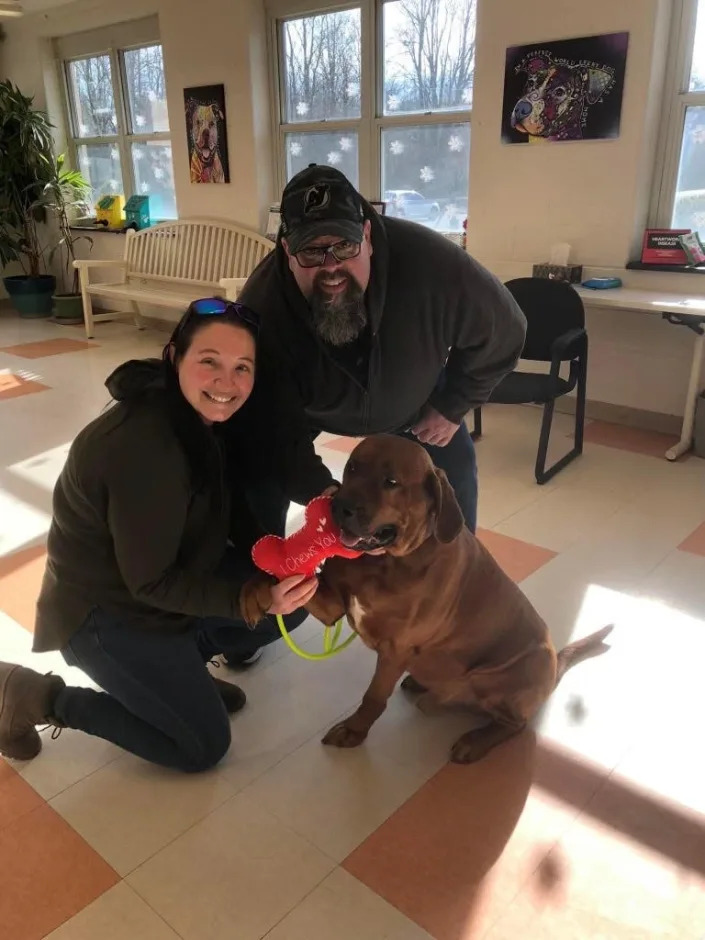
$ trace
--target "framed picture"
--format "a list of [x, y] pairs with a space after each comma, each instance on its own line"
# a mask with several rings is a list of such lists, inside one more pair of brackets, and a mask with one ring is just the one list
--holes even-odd
[[384, 216], [386, 212], [386, 202], [380, 201], [370, 201], [370, 205], [381, 215]]
[[224, 84], [184, 88], [184, 101], [188, 146], [190, 179], [192, 183], [230, 183], [229, 169]]
[[573, 39], [510, 47], [506, 53], [504, 93], [502, 121], [502, 140], [506, 143], [564, 142], [592, 139], [611, 139], [619, 136], [622, 101], [629, 32], [619, 32]]

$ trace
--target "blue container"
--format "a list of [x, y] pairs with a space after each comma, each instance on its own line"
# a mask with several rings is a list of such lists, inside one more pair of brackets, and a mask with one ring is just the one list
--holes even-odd
[[53, 296], [56, 286], [56, 278], [51, 275], [42, 275], [38, 277], [20, 275], [4, 277], [3, 283], [14, 308], [22, 318], [45, 318], [51, 316], [53, 305]]

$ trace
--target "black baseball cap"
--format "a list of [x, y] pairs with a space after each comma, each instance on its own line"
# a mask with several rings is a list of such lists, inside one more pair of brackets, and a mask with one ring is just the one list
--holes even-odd
[[312, 164], [292, 178], [284, 189], [280, 206], [281, 234], [286, 240], [291, 253], [296, 253], [317, 237], [323, 235], [334, 235], [350, 241], [363, 242], [364, 209], [361, 196], [341, 172], [329, 166]]

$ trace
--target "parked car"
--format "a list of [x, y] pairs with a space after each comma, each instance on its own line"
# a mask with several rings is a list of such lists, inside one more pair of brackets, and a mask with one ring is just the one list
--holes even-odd
[[417, 191], [409, 190], [389, 190], [384, 193], [384, 200], [386, 204], [386, 214], [419, 222], [436, 222], [440, 216], [441, 210], [438, 202], [427, 198]]

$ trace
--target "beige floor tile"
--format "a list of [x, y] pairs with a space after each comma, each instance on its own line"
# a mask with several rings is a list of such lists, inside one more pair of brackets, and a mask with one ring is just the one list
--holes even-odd
[[495, 526], [497, 532], [559, 552], [568, 548], [580, 539], [588, 538], [599, 534], [605, 524], [622, 506], [621, 500], [614, 496], [589, 492], [575, 492], [558, 487]]
[[373, 831], [447, 761], [452, 741], [472, 726], [472, 719], [466, 715], [452, 714], [424, 717], [398, 693], [388, 710], [372, 729], [366, 742], [356, 749], [338, 749], [322, 745], [317, 735], [257, 780], [245, 791], [258, 799], [262, 805], [330, 856], [340, 861]]
[[266, 810], [256, 794], [240, 793], [160, 852], [128, 877], [128, 883], [185, 940], [258, 940], [299, 904], [334, 869], [334, 862]]
[[97, 851], [123, 876], [149, 858], [199, 820], [204, 818], [232, 795], [235, 790], [222, 772], [216, 770], [201, 774], [189, 775], [157, 768], [129, 754], [110, 763], [62, 792], [50, 801], [50, 805]]
[[335, 940], [432, 940], [431, 935], [418, 926], [356, 879], [341, 869], [337, 869], [324, 881], [272, 930], [266, 936], [266, 940], [331, 940], [333, 924]]
[[178, 935], [124, 882], [120, 882], [104, 894], [47, 936], [46, 940], [119, 940], [179, 940]]
[[[248, 696], [247, 708], [232, 722], [233, 742], [229, 752], [219, 769], [234, 787], [240, 789], [277, 764], [311, 738], [318, 740], [340, 713], [354, 709], [368, 685], [374, 670], [374, 655], [357, 639], [348, 649], [331, 659], [318, 662], [306, 661], [288, 652], [260, 672], [259, 665], [245, 674], [230, 673], [233, 681], [241, 683]], [[318, 632], [312, 638], [300, 641], [301, 647], [311, 652], [322, 652], [322, 640]]]

